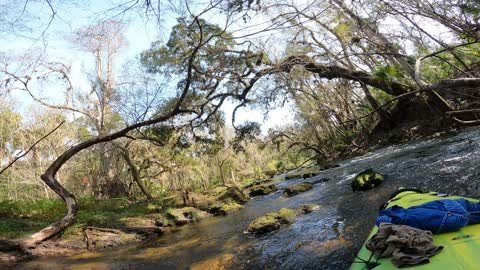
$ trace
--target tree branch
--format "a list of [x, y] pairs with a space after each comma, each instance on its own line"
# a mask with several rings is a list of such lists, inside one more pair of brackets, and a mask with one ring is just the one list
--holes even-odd
[[0, 175], [15, 163], [16, 161], [25, 156], [39, 143], [45, 139], [53, 133], [65, 123], [65, 120], [64, 120], [52, 130], [43, 136], [30, 146], [27, 151], [26, 151], [22, 154], [17, 156], [5, 167], [1, 170], [0, 171]]

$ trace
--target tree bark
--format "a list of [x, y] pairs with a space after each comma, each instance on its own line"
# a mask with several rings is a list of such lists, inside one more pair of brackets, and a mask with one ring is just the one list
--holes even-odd
[[142, 192], [147, 198], [147, 199], [151, 201], [154, 199], [153, 197], [143, 184], [140, 178], [140, 172], [131, 159], [127, 149], [126, 148], [123, 152], [123, 157], [130, 169], [133, 180], [134, 180]]
[[2, 245], [5, 246], [5, 243], [17, 243], [24, 247], [31, 247], [49, 238], [74, 223], [75, 221], [78, 210], [78, 205], [75, 196], [68, 191], [60, 184], [56, 178], [56, 174], [67, 161], [81, 151], [97, 144], [111, 141], [124, 136], [129, 132], [138, 128], [149, 125], [165, 121], [173, 117], [178, 114], [187, 112], [179, 109], [182, 99], [181, 99], [170, 113], [145, 121], [129, 126], [110, 135], [94, 138], [91, 139], [78, 144], [69, 149], [59, 156], [47, 169], [45, 173], [41, 175], [41, 179], [56, 193], [65, 201], [67, 208], [67, 213], [62, 219], [31, 235], [23, 238], [11, 240], [5, 240]]

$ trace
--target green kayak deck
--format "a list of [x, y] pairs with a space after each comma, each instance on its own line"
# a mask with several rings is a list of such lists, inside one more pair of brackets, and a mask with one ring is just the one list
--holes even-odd
[[[466, 226], [459, 231], [439, 234], [434, 234], [434, 243], [438, 246], [445, 246], [442, 251], [430, 259], [430, 263], [413, 267], [409, 267], [416, 270], [451, 270], [462, 269], [475, 270], [480, 269], [480, 224]], [[393, 198], [387, 205], [388, 208], [397, 205], [406, 208], [418, 205], [435, 200], [464, 198], [457, 196], [438, 196], [436, 192], [424, 193], [418, 193], [411, 191], [404, 191]], [[366, 261], [371, 257], [371, 252], [367, 249], [365, 245], [372, 236], [377, 232], [378, 228], [375, 226], [362, 247], [350, 269], [350, 270], [373, 269], [377, 270], [390, 269], [400, 269], [391, 263], [391, 258], [386, 258], [378, 260], [371, 258], [372, 263], [376, 261], [379, 265], [373, 268], [368, 268], [366, 263], [361, 262], [360, 258]], [[469, 198], [465, 198], [473, 202], [478, 202], [478, 200]]]

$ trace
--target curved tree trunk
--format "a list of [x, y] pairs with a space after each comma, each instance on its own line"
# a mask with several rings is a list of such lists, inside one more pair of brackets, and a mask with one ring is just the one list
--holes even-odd
[[4, 247], [11, 245], [15, 246], [20, 245], [24, 247], [32, 246], [41, 242], [49, 238], [74, 223], [78, 210], [77, 202], [75, 196], [65, 189], [55, 178], [56, 174], [67, 161], [81, 151], [99, 143], [109, 142], [125, 136], [129, 132], [142, 127], [166, 121], [180, 114], [192, 113], [192, 110], [185, 110], [180, 108], [186, 98], [192, 82], [192, 72], [194, 60], [197, 53], [204, 43], [200, 43], [193, 50], [189, 58], [187, 72], [186, 81], [181, 92], [172, 109], [165, 113], [148, 120], [142, 121], [126, 127], [111, 134], [101, 136], [87, 140], [73, 146], [58, 157], [48, 168], [45, 173], [41, 175], [41, 179], [64, 200], [67, 206], [67, 213], [62, 219], [27, 237], [13, 240], [0, 241], [0, 251]]
[[56, 178], [56, 174], [67, 161], [81, 151], [99, 143], [108, 142], [119, 138], [125, 136], [128, 132], [136, 129], [145, 126], [165, 121], [179, 114], [187, 112], [179, 109], [179, 104], [169, 113], [150, 120], [137, 123], [131, 126], [128, 126], [123, 129], [109, 135], [104, 136], [91, 139], [78, 144], [69, 149], [59, 156], [47, 169], [45, 173], [41, 175], [41, 179], [56, 193], [65, 201], [67, 208], [67, 213], [62, 219], [31, 235], [23, 238], [11, 240], [4, 240], [0, 241], [0, 250], [6, 250], [19, 249], [13, 247], [31, 247], [51, 237], [74, 223], [75, 221], [78, 210], [77, 202], [75, 196], [63, 187]]
[[27, 237], [15, 240], [15, 241], [23, 246], [28, 247], [35, 246], [36, 244], [45, 240], [67, 227], [74, 223], [75, 221], [78, 210], [77, 202], [75, 196], [64, 188], [55, 178], [56, 171], [50, 167], [45, 174], [41, 175], [41, 179], [55, 192], [64, 200], [67, 206], [67, 214], [60, 220], [48, 226], [40, 231], [33, 234]]
[[143, 184], [140, 178], [140, 172], [131, 159], [127, 149], [123, 149], [123, 156], [131, 171], [131, 174], [133, 179], [136, 183], [142, 192], [147, 198], [149, 201], [153, 200], [153, 197]]

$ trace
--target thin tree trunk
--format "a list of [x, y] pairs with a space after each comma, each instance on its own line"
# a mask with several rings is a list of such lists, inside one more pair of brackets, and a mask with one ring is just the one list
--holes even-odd
[[150, 201], [154, 199], [153, 197], [146, 188], [143, 184], [140, 178], [140, 173], [138, 169], [133, 162], [130, 157], [128, 150], [124, 149], [123, 153], [123, 157], [126, 162], [130, 168], [132, 177], [142, 192], [147, 198]]

